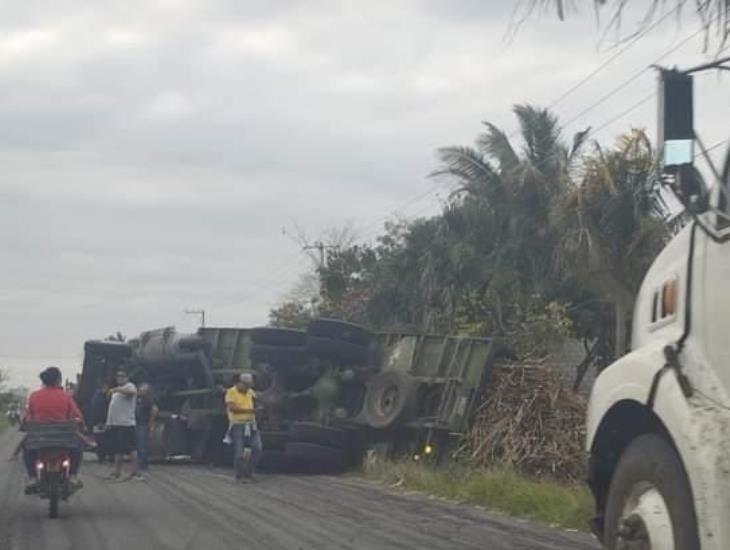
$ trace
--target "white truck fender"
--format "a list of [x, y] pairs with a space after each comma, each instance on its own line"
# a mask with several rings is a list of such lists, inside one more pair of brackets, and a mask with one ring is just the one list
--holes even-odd
[[599, 425], [608, 411], [618, 402], [628, 400], [646, 404], [652, 383], [655, 377], [665, 364], [664, 348], [667, 343], [658, 341], [633, 351], [622, 357], [601, 372], [593, 386], [589, 402], [586, 427], [587, 431], [587, 449], [590, 453]]
[[[684, 465], [693, 494], [702, 550], [727, 550], [730, 546], [730, 523], [725, 520], [725, 512], [730, 506], [730, 412], [696, 396], [688, 398], [683, 393], [675, 372], [668, 370], [659, 378], [651, 410], [665, 428]], [[648, 408], [649, 395], [656, 376], [666, 364], [663, 349], [668, 342], [655, 341], [624, 356], [602, 372], [593, 388], [587, 418], [587, 451], [592, 450], [602, 421], [616, 403], [631, 401]]]

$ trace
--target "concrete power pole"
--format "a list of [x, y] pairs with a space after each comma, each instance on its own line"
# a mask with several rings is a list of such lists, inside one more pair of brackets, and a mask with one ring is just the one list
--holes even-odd
[[301, 250], [317, 250], [319, 253], [319, 269], [322, 269], [326, 267], [326, 260], [325, 249], [333, 249], [337, 247], [333, 245], [326, 245], [321, 241], [317, 241], [310, 245], [304, 245]]

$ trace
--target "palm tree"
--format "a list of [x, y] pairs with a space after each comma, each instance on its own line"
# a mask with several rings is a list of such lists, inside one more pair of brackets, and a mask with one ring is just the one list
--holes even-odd
[[572, 273], [587, 287], [613, 304], [615, 324], [614, 340], [616, 357], [626, 351], [626, 329], [635, 295], [647, 269], [668, 238], [669, 230], [665, 220], [667, 209], [657, 186], [655, 153], [645, 133], [634, 129], [620, 138], [616, 147], [606, 152], [596, 143], [592, 154], [584, 158], [581, 177], [555, 207], [552, 220], [554, 230], [560, 237], [556, 260], [563, 273]]
[[474, 147], [452, 146], [438, 150], [442, 165], [433, 175], [447, 177], [456, 184], [451, 206], [444, 211], [445, 221], [461, 241], [471, 242], [479, 250], [483, 270], [481, 291], [491, 298], [498, 321], [502, 318], [509, 288], [521, 287], [518, 292], [545, 294], [554, 281], [553, 252], [556, 237], [551, 230], [550, 217], [554, 201], [568, 190], [569, 170], [578, 147], [568, 148], [562, 142], [557, 118], [548, 111], [527, 105], [518, 105], [514, 109], [520, 128], [521, 147], [517, 147], [503, 131], [489, 122], [484, 123], [486, 131], [479, 136]]

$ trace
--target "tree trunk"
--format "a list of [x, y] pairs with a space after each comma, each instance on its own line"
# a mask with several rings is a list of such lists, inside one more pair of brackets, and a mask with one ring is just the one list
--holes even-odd
[[615, 309], [615, 349], [614, 351], [615, 359], [618, 359], [626, 353], [627, 341], [627, 331], [628, 309], [622, 302], [621, 300], [617, 300], [614, 305]]
[[599, 338], [594, 341], [593, 345], [589, 348], [585, 339], [584, 338], [583, 343], [586, 354], [584, 358], [576, 368], [576, 375], [572, 389], [574, 392], [578, 392], [581, 384], [588, 370], [592, 365], [598, 349], [600, 338]]

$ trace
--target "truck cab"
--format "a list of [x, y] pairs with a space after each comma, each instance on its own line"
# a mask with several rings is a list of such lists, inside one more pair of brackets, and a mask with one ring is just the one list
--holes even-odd
[[696, 195], [705, 194], [705, 207], [689, 208], [691, 221], [670, 241], [649, 269], [636, 299], [630, 351], [605, 369], [598, 377], [591, 393], [587, 421], [587, 450], [589, 454], [589, 485], [596, 500], [596, 516], [591, 525], [595, 534], [609, 549], [694, 550], [724, 550], [730, 548], [730, 522], [726, 521], [730, 505], [730, 330], [727, 313], [730, 309], [730, 152], [711, 192], [697, 190]]

